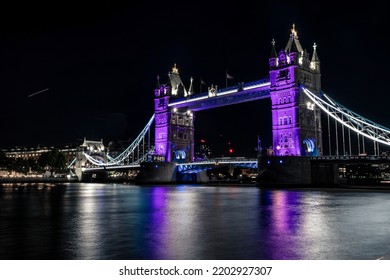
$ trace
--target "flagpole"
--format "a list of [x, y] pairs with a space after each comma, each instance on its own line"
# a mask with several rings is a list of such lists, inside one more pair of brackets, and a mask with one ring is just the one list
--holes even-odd
[[225, 86], [227, 89], [227, 68], [225, 74], [226, 86]]

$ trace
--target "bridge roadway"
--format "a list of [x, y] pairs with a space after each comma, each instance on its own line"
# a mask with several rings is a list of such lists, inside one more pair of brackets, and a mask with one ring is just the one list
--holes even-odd
[[242, 157], [234, 157], [236, 158], [227, 157], [225, 158], [216, 158], [207, 160], [185, 163], [176, 163], [178, 173], [183, 174], [192, 174], [219, 167], [223, 165], [232, 165], [236, 167], [249, 168], [258, 169], [258, 159], [249, 159]]
[[[198, 161], [185, 163], [175, 163], [176, 168], [179, 173], [195, 173], [206, 170], [206, 169], [210, 169], [218, 167], [222, 165], [231, 165], [249, 168], [257, 169], [257, 165], [258, 163], [257, 159], [252, 159], [241, 157], [223, 157], [221, 158], [216, 158]], [[107, 170], [105, 171], [116, 170], [135, 169], [139, 169], [141, 165], [139, 164], [130, 164], [128, 165], [122, 165], [98, 167], [85, 168], [84, 167], [82, 171], [86, 173], [91, 172], [98, 171], [96, 172]]]

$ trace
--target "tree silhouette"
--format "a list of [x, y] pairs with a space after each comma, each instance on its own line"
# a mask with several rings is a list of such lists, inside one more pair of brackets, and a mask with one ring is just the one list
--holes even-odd
[[38, 164], [43, 168], [48, 168], [52, 177], [54, 172], [60, 172], [65, 170], [66, 168], [66, 164], [67, 160], [66, 159], [66, 155], [62, 152], [55, 148], [50, 151], [42, 154], [41, 155], [38, 160]]

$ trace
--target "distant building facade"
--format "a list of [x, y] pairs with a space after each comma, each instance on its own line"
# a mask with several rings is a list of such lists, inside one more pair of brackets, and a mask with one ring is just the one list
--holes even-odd
[[48, 146], [40, 147], [41, 146], [33, 147], [20, 147], [18, 146], [14, 148], [8, 149], [4, 149], [2, 150], [5, 154], [7, 158], [16, 159], [20, 158], [26, 160], [32, 159], [37, 161], [41, 155], [45, 153], [50, 151], [55, 148], [64, 153], [66, 158], [69, 165], [76, 156], [76, 152], [79, 145], [75, 144], [69, 144], [67, 145], [52, 146]]

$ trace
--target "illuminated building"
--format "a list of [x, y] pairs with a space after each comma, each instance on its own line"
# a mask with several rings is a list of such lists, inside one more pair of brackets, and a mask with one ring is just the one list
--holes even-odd
[[3, 151], [8, 158], [15, 159], [20, 158], [25, 160], [32, 159], [36, 161], [37, 161], [40, 156], [44, 153], [48, 152], [55, 148], [59, 150], [61, 152], [65, 154], [67, 161], [68, 164], [75, 158], [76, 154], [76, 150], [79, 145], [74, 144], [70, 144], [68, 145], [51, 146], [47, 147], [48, 146], [42, 147], [38, 146], [34, 148], [22, 147], [17, 147], [10, 149], [4, 149]]
[[155, 150], [155, 154], [159, 155], [169, 162], [173, 161], [178, 162], [189, 162], [194, 160], [194, 112], [185, 108], [172, 108], [168, 106], [170, 98], [189, 96], [193, 94], [191, 78], [191, 85], [188, 91], [185, 88], [181, 80], [176, 63], [169, 74], [169, 83], [160, 85], [159, 79], [155, 93]]
[[201, 160], [203, 160], [209, 158], [213, 155], [212, 150], [212, 148], [207, 144], [206, 140], [202, 139], [201, 138], [199, 145], [199, 151], [196, 152], [196, 159]]
[[270, 92], [272, 108], [272, 121], [273, 143], [274, 154], [280, 156], [322, 155], [322, 134], [320, 110], [303, 94], [300, 86], [303, 85], [319, 96], [321, 92], [321, 81], [320, 64], [317, 53], [315, 43], [311, 61], [309, 55], [302, 47], [298, 39], [294, 24], [286, 48], [277, 53], [275, 47], [275, 41], [272, 41], [272, 48], [271, 55], [269, 59], [270, 73]]

